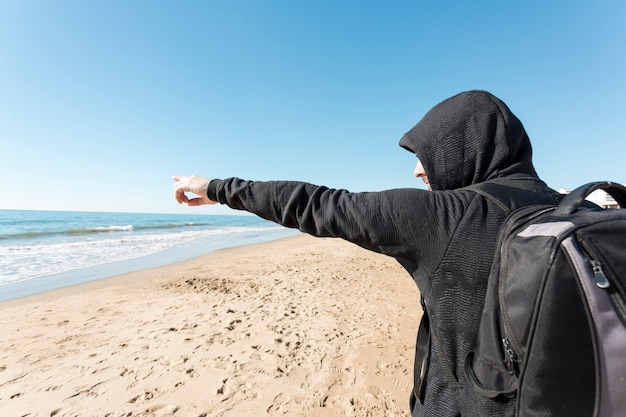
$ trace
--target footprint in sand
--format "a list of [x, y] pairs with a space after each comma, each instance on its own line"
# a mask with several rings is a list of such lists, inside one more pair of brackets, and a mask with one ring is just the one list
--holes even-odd
[[271, 415], [278, 414], [286, 414], [286, 408], [291, 401], [290, 396], [286, 393], [281, 393], [273, 399], [272, 405], [270, 405], [266, 412]]
[[159, 390], [155, 388], [155, 389], [148, 391], [146, 391], [143, 393], [130, 399], [128, 402], [134, 404], [140, 402], [152, 400], [154, 398], [159, 394]]
[[179, 411], [180, 407], [170, 404], [159, 404], [161, 405], [156, 405], [149, 408], [145, 410], [146, 414], [152, 416], [170, 416], [175, 415], [176, 412]]
[[403, 382], [396, 378], [393, 378], [392, 381], [393, 384], [407, 391], [411, 388], [410, 384]]
[[267, 370], [263, 368], [258, 367], [254, 369], [253, 372], [258, 375], [272, 376], [272, 373]]

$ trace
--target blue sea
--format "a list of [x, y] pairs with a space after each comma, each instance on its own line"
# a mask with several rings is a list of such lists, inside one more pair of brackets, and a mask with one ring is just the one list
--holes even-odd
[[256, 243], [295, 235], [300, 233], [253, 216], [239, 215], [207, 215], [112, 213], [57, 211], [0, 210], [0, 301], [32, 294], [43, 291], [134, 271], [168, 264], [192, 258], [218, 249]]

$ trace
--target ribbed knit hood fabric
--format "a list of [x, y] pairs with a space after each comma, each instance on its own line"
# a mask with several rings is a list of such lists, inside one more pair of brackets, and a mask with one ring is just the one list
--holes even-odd
[[532, 150], [530, 141], [521, 122], [500, 99], [485, 91], [474, 90], [461, 93], [443, 101], [434, 107], [410, 130], [401, 139], [400, 146], [416, 154], [424, 167], [433, 191], [440, 190], [451, 190], [493, 179], [508, 177], [537, 177], [532, 161]]

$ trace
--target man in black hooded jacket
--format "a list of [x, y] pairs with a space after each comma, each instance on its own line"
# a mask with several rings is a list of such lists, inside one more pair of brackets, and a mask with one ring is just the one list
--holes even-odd
[[[416, 154], [419, 160], [415, 175], [423, 178], [432, 191], [416, 189], [395, 189], [378, 192], [354, 193], [301, 182], [289, 181], [256, 182], [239, 179], [210, 180], [200, 177], [173, 177], [177, 202], [192, 205], [221, 203], [318, 237], [339, 237], [373, 251], [394, 257], [412, 276], [420, 291], [424, 313], [416, 350], [415, 384], [410, 403], [412, 416], [504, 416], [513, 414], [515, 398], [484, 398], [475, 393], [467, 382], [464, 372], [465, 357], [475, 348], [477, 330], [499, 229], [509, 209], [531, 204], [558, 203], [559, 195], [538, 178], [532, 163], [531, 144], [522, 124], [502, 101], [485, 91], [468, 91], [447, 99], [430, 110], [419, 123], [402, 137], [399, 145]], [[505, 192], [507, 202], [503, 205], [466, 187], [486, 182]], [[184, 192], [192, 192], [200, 197], [188, 198]]]

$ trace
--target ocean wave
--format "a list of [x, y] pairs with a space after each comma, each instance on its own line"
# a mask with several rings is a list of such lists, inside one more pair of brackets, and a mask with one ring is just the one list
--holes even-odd
[[65, 230], [67, 231], [61, 232], [64, 234], [74, 235], [79, 234], [104, 233], [111, 232], [129, 232], [134, 230], [133, 225], [115, 225], [111, 226], [104, 226], [84, 228]]
[[187, 222], [185, 223], [175, 223], [148, 225], [120, 225], [98, 226], [71, 229], [54, 231], [35, 231], [12, 234], [0, 234], [0, 240], [15, 239], [43, 238], [52, 236], [65, 235], [82, 235], [106, 233], [118, 233], [138, 231], [146, 231], [155, 230], [174, 229], [204, 227], [209, 227], [210, 223]]
[[125, 234], [119, 233], [101, 234], [101, 238], [94, 239], [82, 237], [77, 240], [72, 239], [67, 241], [34, 243], [27, 245], [21, 243], [8, 246], [0, 246], [0, 285], [27, 280], [89, 267], [137, 258], [157, 253], [176, 246], [186, 247], [195, 241], [203, 239], [217, 239], [216, 242], [224, 241], [245, 242], [273, 231], [283, 230], [280, 226], [272, 227], [227, 227], [196, 229], [184, 228], [182, 232], [175, 231], [141, 234], [134, 232]]

